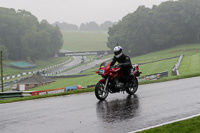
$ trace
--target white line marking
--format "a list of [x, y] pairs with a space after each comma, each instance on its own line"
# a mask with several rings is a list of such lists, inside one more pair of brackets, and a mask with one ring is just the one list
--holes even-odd
[[139, 132], [150, 129], [162, 126], [176, 122], [177, 122], [189, 119], [199, 116], [200, 116], [200, 114], [195, 114], [197, 115], [194, 115], [187, 117], [179, 119], [172, 121], [160, 124], [153, 126], [141, 129], [134, 131], [128, 133], [134, 133]]

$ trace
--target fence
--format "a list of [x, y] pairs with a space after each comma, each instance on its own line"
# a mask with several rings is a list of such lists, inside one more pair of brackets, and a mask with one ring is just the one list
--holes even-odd
[[179, 58], [178, 62], [176, 63], [172, 69], [172, 75], [174, 76], [179, 75], [178, 69], [184, 56], [183, 53]]

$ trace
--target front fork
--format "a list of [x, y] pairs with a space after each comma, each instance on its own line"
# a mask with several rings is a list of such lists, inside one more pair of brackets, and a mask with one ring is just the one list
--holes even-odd
[[106, 79], [101, 79], [100, 82], [104, 82], [105, 84], [105, 85], [102, 89], [104, 90], [101, 90], [105, 92], [108, 84], [109, 78], [108, 76]]
[[109, 79], [109, 77], [107, 77], [105, 85], [104, 90], [105, 91], [107, 87]]

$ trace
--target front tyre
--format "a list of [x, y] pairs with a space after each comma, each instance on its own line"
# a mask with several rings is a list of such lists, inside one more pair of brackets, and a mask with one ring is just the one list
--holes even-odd
[[135, 77], [133, 81], [134, 82], [129, 83], [128, 88], [127, 86], [126, 92], [131, 95], [132, 95], [137, 91], [138, 87], [138, 79]]
[[108, 95], [108, 90], [109, 89], [105, 88], [105, 83], [100, 81], [96, 84], [95, 89], [95, 94], [97, 98], [97, 99], [101, 100], [101, 101], [106, 99]]

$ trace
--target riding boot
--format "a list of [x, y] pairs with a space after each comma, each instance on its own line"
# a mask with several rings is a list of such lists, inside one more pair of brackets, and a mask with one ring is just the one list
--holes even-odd
[[130, 77], [131, 81], [132, 84], [133, 82], [133, 85], [135, 80], [134, 79], [134, 75], [131, 75], [131, 79]]
[[134, 77], [133, 70], [132, 68], [129, 74], [129, 79], [132, 84], [134, 81]]

